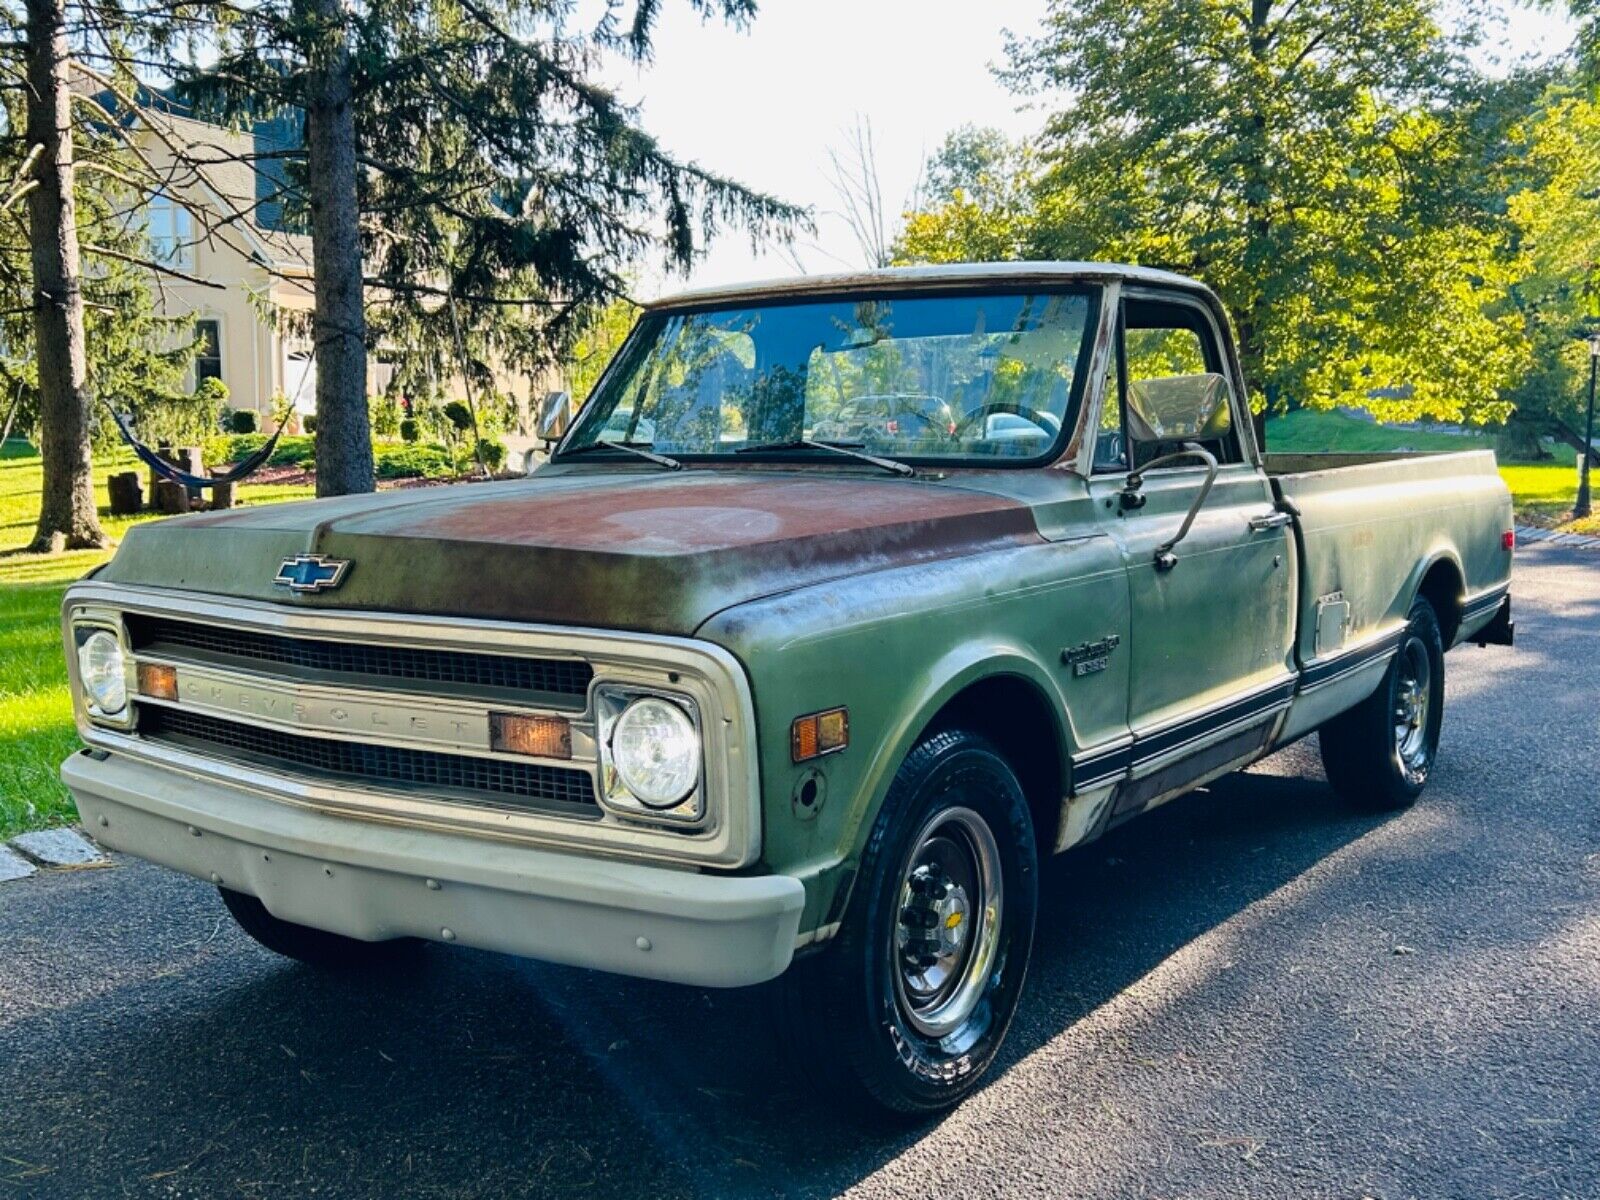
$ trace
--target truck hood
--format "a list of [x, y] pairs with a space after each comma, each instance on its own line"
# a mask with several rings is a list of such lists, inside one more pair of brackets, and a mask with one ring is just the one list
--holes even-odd
[[[100, 579], [114, 583], [182, 589], [299, 607], [357, 609], [576, 625], [688, 636], [715, 612], [759, 597], [871, 571], [1041, 539], [1027, 505], [937, 479], [890, 479], [851, 473], [751, 468], [678, 472], [604, 468], [544, 472], [520, 481], [407, 490], [199, 514], [134, 527]], [[271, 582], [285, 559], [299, 553], [319, 554], [351, 562], [337, 590], [296, 594]]]

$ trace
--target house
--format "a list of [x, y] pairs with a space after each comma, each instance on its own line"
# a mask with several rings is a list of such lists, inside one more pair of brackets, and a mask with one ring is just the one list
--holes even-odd
[[[228, 386], [230, 407], [258, 411], [265, 427], [276, 396], [289, 397], [300, 415], [314, 412], [315, 368], [308, 329], [313, 297], [311, 238], [288, 220], [282, 198], [286, 182], [283, 160], [272, 154], [299, 146], [298, 122], [285, 118], [257, 121], [249, 130], [234, 130], [193, 118], [159, 95], [142, 96], [149, 117], [128, 124], [150, 169], [162, 180], [160, 190], [148, 200], [145, 216], [153, 257], [167, 270], [151, 274], [157, 306], [164, 314], [194, 316], [200, 348], [193, 366], [195, 381], [214, 376]], [[496, 381], [496, 390], [517, 399], [519, 428], [506, 439], [515, 455], [534, 445], [532, 399], [549, 391], [549, 381], [506, 370]], [[394, 375], [379, 351], [368, 359], [368, 395], [381, 395]], [[445, 393], [460, 396], [465, 391], [458, 379], [441, 381]]]

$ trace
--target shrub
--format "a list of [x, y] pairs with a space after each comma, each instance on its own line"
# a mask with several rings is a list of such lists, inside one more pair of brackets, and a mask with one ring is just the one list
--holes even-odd
[[399, 435], [405, 443], [416, 443], [419, 438], [419, 432], [418, 421], [414, 418], [408, 417], [401, 420], [399, 424]]
[[238, 409], [232, 411], [228, 414], [226, 427], [231, 433], [244, 435], [259, 432], [259, 415], [252, 409]]
[[314, 436], [317, 428], [317, 418], [315, 413], [305, 414], [301, 419], [301, 425], [306, 435]]
[[385, 439], [392, 439], [397, 436], [403, 413], [399, 401], [395, 396], [386, 393], [372, 398], [369, 402], [369, 416], [372, 432], [375, 437]]
[[465, 432], [470, 429], [473, 423], [471, 411], [465, 403], [459, 400], [452, 400], [442, 407], [445, 416], [458, 432]]
[[[211, 466], [240, 461], [259, 450], [267, 440], [266, 434], [255, 433], [228, 435], [208, 439], [204, 446], [205, 461]], [[280, 439], [269, 461], [269, 465], [288, 465], [308, 467], [314, 464], [315, 452], [314, 441], [311, 437], [286, 435]]]
[[497, 439], [485, 438], [477, 442], [476, 455], [491, 472], [498, 472], [504, 464], [507, 454], [507, 448], [505, 444]]
[[399, 446], [382, 446], [375, 450], [375, 471], [378, 478], [387, 479], [425, 477], [432, 478], [449, 477], [455, 473], [449, 453], [442, 446], [406, 444]]

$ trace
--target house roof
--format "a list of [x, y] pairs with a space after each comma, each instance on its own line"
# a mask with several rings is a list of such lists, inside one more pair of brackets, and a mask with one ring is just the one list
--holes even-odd
[[[213, 194], [194, 198], [207, 200], [217, 208], [225, 221], [239, 213], [241, 218], [232, 222], [248, 241], [256, 243], [251, 249], [271, 268], [293, 272], [310, 271], [312, 256], [310, 236], [269, 227], [261, 221], [261, 211], [278, 201], [262, 198], [261, 177], [254, 157], [262, 148], [253, 132], [238, 131], [165, 112], [159, 118], [163, 132], [194, 158], [199, 189]], [[180, 176], [174, 180], [175, 190], [190, 191], [195, 186]]]

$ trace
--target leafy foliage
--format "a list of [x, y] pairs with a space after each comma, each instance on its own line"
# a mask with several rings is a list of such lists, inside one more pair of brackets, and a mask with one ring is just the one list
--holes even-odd
[[578, 329], [565, 360], [566, 386], [571, 396], [580, 403], [586, 399], [631, 330], [638, 316], [638, 306], [627, 300], [616, 300], [601, 307], [589, 316]]
[[[137, 428], [162, 435], [178, 429], [198, 432], [196, 418], [204, 403], [186, 394], [185, 377], [194, 352], [192, 321], [161, 315], [155, 308], [149, 272], [138, 263], [150, 257], [144, 226], [128, 217], [139, 209], [143, 193], [123, 180], [130, 172], [129, 154], [119, 140], [89, 119], [74, 126], [75, 153], [82, 161], [76, 177], [78, 231], [84, 263], [85, 339], [89, 395], [132, 415]], [[37, 438], [39, 398], [34, 346], [33, 285], [28, 228], [17, 204], [0, 211], [0, 403], [19, 401], [14, 434]], [[0, 97], [0, 178], [26, 188], [40, 165], [29, 157], [20, 91], [7, 89]], [[116, 428], [102, 407], [94, 429], [96, 445], [105, 447], [118, 443]]]
[[1527, 366], [1522, 320], [1501, 303], [1519, 268], [1501, 211], [1507, 178], [1503, 169], [1517, 93], [1485, 84], [1466, 66], [1463, 37], [1444, 34], [1439, 3], [1413, 0], [1377, 5], [1358, 0], [1256, 0], [1248, 6], [1188, 3], [1184, 0], [1054, 0], [1038, 38], [1012, 42], [1007, 77], [1018, 90], [1042, 93], [1055, 105], [1034, 159], [1016, 159], [992, 138], [964, 135], [945, 148], [939, 177], [951, 180], [942, 202], [910, 219], [900, 252], [907, 260], [994, 257], [1108, 259], [1163, 266], [1203, 278], [1218, 290], [1234, 315], [1247, 375], [1261, 392], [1257, 404], [1363, 405], [1388, 418], [1500, 419], [1510, 408], [1501, 391]]
[[[181, 60], [174, 69], [182, 90], [205, 110], [237, 119], [276, 116], [296, 121], [318, 88], [335, 44], [348, 47], [358, 159], [363, 258], [369, 269], [369, 343], [398, 347], [394, 391], [402, 396], [428, 396], [441, 380], [464, 375], [475, 391], [488, 392], [498, 368], [533, 372], [558, 361], [590, 316], [624, 293], [627, 266], [656, 254], [672, 269], [687, 268], [717, 229], [736, 225], [758, 238], [781, 236], [803, 216], [798, 210], [671, 156], [639, 125], [637, 112], [595, 80], [603, 52], [646, 58], [661, 0], [609, 5], [593, 28], [575, 28], [567, 0], [370, 0], [357, 6], [274, 0], [239, 7], [218, 0], [150, 1], [152, 40]], [[308, 187], [303, 153], [284, 152], [284, 206], [292, 219], [306, 217]], [[742, 23], [754, 12], [753, 0], [689, 0], [703, 14]], [[187, 34], [197, 20], [214, 35], [184, 54]]]
[[1515, 227], [1524, 270], [1509, 294], [1511, 306], [1525, 323], [1533, 364], [1507, 394], [1517, 413], [1508, 430], [1508, 448], [1526, 452], [1554, 420], [1581, 429], [1580, 407], [1588, 370], [1587, 346], [1580, 338], [1600, 328], [1600, 109], [1592, 99], [1557, 88], [1516, 131], [1517, 146], [1536, 179], [1507, 198], [1507, 214]]

